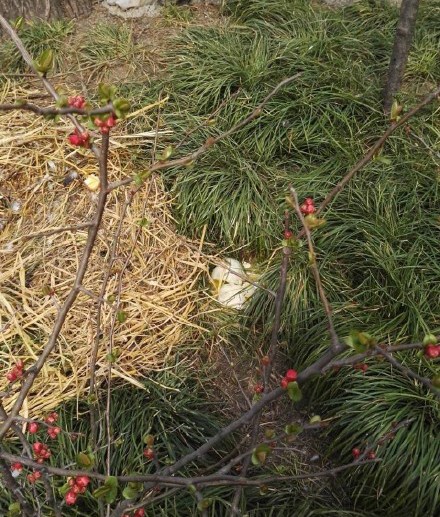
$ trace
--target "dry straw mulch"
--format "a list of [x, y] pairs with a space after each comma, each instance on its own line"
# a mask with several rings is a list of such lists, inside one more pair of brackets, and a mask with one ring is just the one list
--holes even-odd
[[[32, 364], [46, 343], [59, 308], [72, 286], [87, 233], [86, 229], [43, 235], [54, 229], [89, 222], [96, 205], [97, 195], [86, 188], [83, 181], [88, 175], [97, 173], [97, 164], [91, 152], [70, 147], [65, 137], [72, 131], [67, 121], [51, 122], [30, 112], [0, 113], [0, 265], [0, 392], [8, 386], [4, 375], [16, 360], [23, 359], [27, 365]], [[118, 293], [118, 282], [121, 277], [121, 308], [128, 317], [124, 323], [115, 322], [113, 335], [114, 347], [120, 354], [112, 370], [112, 379], [142, 387], [142, 376], [162, 367], [167, 356], [186, 341], [200, 338], [206, 331], [198, 325], [200, 312], [209, 307], [209, 297], [198, 288], [200, 278], [208, 269], [208, 260], [200, 253], [201, 244], [188, 241], [175, 233], [169, 207], [170, 199], [164, 191], [160, 178], [155, 176], [149, 180], [128, 208], [106, 297]], [[90, 358], [96, 331], [96, 300], [82, 292], [67, 318], [57, 345], [36, 381], [24, 407], [23, 415], [35, 416], [51, 409], [64, 400], [87, 395]], [[83, 286], [92, 293], [99, 293], [115, 233], [128, 193], [126, 189], [111, 193], [105, 217]], [[121, 128], [116, 130], [112, 140], [109, 169], [110, 181], [134, 174], [129, 152], [133, 145], [153, 145], [154, 131], [126, 139]], [[98, 383], [106, 377], [108, 368], [107, 356], [110, 332], [116, 314], [115, 303], [103, 305], [102, 331], [97, 368]], [[0, 103], [32, 94], [7, 84], [0, 95]], [[73, 172], [79, 177], [66, 186], [63, 180]], [[13, 396], [4, 400], [7, 408], [13, 401]]]

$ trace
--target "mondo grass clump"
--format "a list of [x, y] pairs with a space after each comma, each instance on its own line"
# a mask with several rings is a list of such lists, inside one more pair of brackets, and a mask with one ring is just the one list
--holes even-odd
[[[54, 68], [57, 72], [61, 69], [60, 65], [68, 55], [69, 51], [65, 46], [66, 38], [74, 31], [74, 22], [66, 20], [55, 20], [50, 22], [40, 21], [24, 21], [22, 20], [17, 22], [16, 30], [24, 45], [31, 55], [36, 58], [44, 51], [48, 49], [53, 50], [54, 60]], [[14, 43], [8, 39], [5, 39], [0, 41], [0, 66], [2, 74], [13, 73], [18, 74], [25, 71], [25, 64], [21, 56]]]
[[[170, 143], [179, 143], [176, 155], [193, 149], [246, 117], [283, 77], [301, 74], [267, 103], [261, 116], [214, 147], [191, 167], [166, 172], [165, 179], [174, 196], [174, 207], [180, 230], [194, 238], [205, 228], [210, 242], [243, 250], [243, 256], [259, 258], [264, 271], [260, 282], [273, 290], [278, 287], [282, 221], [289, 184], [294, 186], [300, 198], [313, 196], [317, 205], [380, 136], [390, 122], [383, 115], [381, 93], [390, 55], [398, 13], [395, 7], [364, 1], [343, 9], [331, 9], [299, 0], [228, 2], [230, 24], [221, 28], [191, 28], [182, 35], [169, 53], [167, 92], [171, 98], [164, 118], [175, 134]], [[335, 326], [341, 339], [354, 329], [369, 332], [381, 343], [420, 342], [426, 332], [440, 333], [440, 299], [436, 294], [440, 281], [440, 253], [438, 245], [439, 197], [439, 144], [438, 106], [434, 104], [420, 112], [409, 125], [390, 137], [380, 153], [358, 174], [325, 211], [326, 225], [313, 234], [323, 284], [334, 311]], [[324, 401], [333, 401], [332, 414], [340, 416], [357, 396], [364, 410], [348, 411], [351, 435], [362, 436], [379, 400], [385, 423], [413, 418], [413, 401], [428, 409], [426, 414], [417, 413], [414, 425], [399, 431], [399, 438], [385, 447], [387, 468], [373, 466], [352, 473], [350, 489], [341, 505], [349, 515], [399, 515], [405, 498], [413, 515], [436, 514], [438, 474], [433, 466], [423, 470], [432, 452], [431, 441], [439, 442], [438, 431], [426, 415], [438, 414], [438, 401], [399, 373], [379, 365], [364, 375], [352, 369], [318, 383], [309, 401], [329, 411]], [[308, 262], [307, 250], [301, 244], [291, 257], [281, 329], [283, 349], [291, 366], [303, 369], [328, 345], [327, 323]], [[432, 22], [440, 16], [438, 3], [429, 2], [422, 4], [407, 70], [398, 99], [406, 111], [440, 81], [438, 27]], [[273, 299], [262, 289], [251, 298], [243, 320], [258, 337], [258, 345], [267, 342], [274, 312]], [[432, 373], [416, 354], [410, 358], [412, 367], [428, 376]], [[409, 446], [419, 451], [411, 458], [413, 468], [400, 467]], [[387, 405], [388, 391], [400, 395], [400, 404]], [[336, 440], [334, 461], [341, 461], [342, 445]], [[378, 417], [376, 435], [387, 431]], [[372, 500], [375, 489], [382, 490], [379, 500]], [[351, 450], [346, 433], [344, 447]], [[419, 483], [408, 498], [408, 489]], [[301, 229], [293, 222], [293, 232]]]
[[[365, 375], [359, 372], [350, 376], [338, 377], [334, 375], [325, 382], [326, 388], [335, 398], [328, 401], [327, 405], [335, 418], [334, 425], [330, 432], [333, 438], [331, 454], [341, 462], [349, 461], [353, 446], [362, 449], [387, 435], [397, 423], [405, 424], [375, 449], [377, 457], [382, 461], [379, 469], [374, 465], [353, 469], [344, 473], [341, 482], [345, 482], [352, 496], [352, 504], [358, 510], [380, 515], [396, 516], [409, 511], [413, 515], [438, 515], [440, 511], [440, 487], [437, 481], [440, 474], [440, 442], [438, 434], [438, 424], [440, 416], [440, 406], [435, 394], [426, 392], [425, 387], [383, 364], [370, 365]], [[407, 367], [428, 377], [435, 372], [432, 364], [418, 358], [416, 354], [408, 355], [398, 354], [398, 358]]]
[[[194, 368], [180, 355], [176, 355], [163, 371], [152, 373], [143, 383], [143, 390], [130, 387], [116, 387], [111, 390], [110, 402], [111, 440], [111, 471], [114, 475], [141, 474], [152, 474], [155, 469], [154, 464], [143, 456], [145, 445], [143, 438], [148, 434], [155, 435], [155, 450], [162, 466], [174, 462], [204, 443], [207, 437], [215, 434], [222, 425], [222, 420], [208, 405]], [[57, 439], [48, 441], [52, 453], [51, 464], [57, 466], [70, 465], [78, 453], [86, 450], [90, 446], [92, 433], [90, 425], [89, 406], [84, 403], [71, 401], [56, 408], [59, 415], [58, 426], [74, 434], [75, 438], [63, 432], [58, 435]], [[197, 501], [188, 490], [184, 496], [176, 499], [171, 496], [161, 504], [155, 504], [153, 512], [146, 515], [196, 515]], [[63, 516], [87, 516], [99, 514], [98, 503], [89, 490], [78, 501], [74, 508], [63, 507]], [[102, 471], [105, 467], [107, 455], [107, 447], [99, 447], [95, 452], [95, 471]], [[20, 445], [14, 442], [5, 442], [11, 452], [20, 453]], [[6, 515], [7, 502], [2, 500], [0, 494], [0, 510], [4, 510], [1, 515]], [[190, 464], [184, 471], [184, 475], [193, 475], [195, 471]], [[180, 513], [162, 513], [174, 506], [179, 508]], [[62, 487], [66, 479], [60, 476], [54, 486]], [[107, 403], [104, 397], [99, 403], [103, 412]], [[205, 458], [207, 464], [211, 461], [216, 461], [218, 457]], [[194, 508], [194, 513], [185, 513], [185, 508]], [[45, 491], [41, 484], [37, 484], [35, 489]], [[221, 448], [216, 451], [220, 455], [225, 451]], [[99, 484], [92, 481], [92, 490]], [[228, 439], [223, 446], [228, 447]], [[100, 413], [103, 419], [105, 413]]]
[[[261, 116], [216, 146], [188, 170], [175, 169], [166, 176], [175, 197], [175, 207], [181, 230], [194, 237], [207, 224], [208, 238], [222, 245], [244, 246], [266, 257], [276, 243], [284, 207], [282, 201], [289, 183], [293, 183], [300, 194], [323, 195], [365, 151], [386, 126], [381, 105], [381, 89], [391, 50], [397, 11], [389, 6], [372, 6], [365, 1], [345, 9], [331, 10], [297, 0], [286, 2], [238, 2], [230, 5], [231, 17], [227, 27], [190, 28], [171, 47], [168, 57], [168, 78], [165, 89], [172, 99], [163, 117], [175, 132], [174, 143], [184, 141], [178, 152], [193, 150], [210, 136], [217, 135], [248, 115], [278, 82], [285, 77], [300, 74], [296, 80], [282, 89], [266, 106]], [[437, 7], [425, 6], [421, 14], [415, 41], [419, 63], [423, 62], [424, 72], [417, 73], [410, 67], [400, 100], [408, 105], [415, 102], [417, 94], [427, 89], [434, 77], [438, 77], [438, 60], [432, 59], [438, 50], [430, 20], [436, 13]], [[410, 159], [404, 169], [410, 171], [416, 162]]]

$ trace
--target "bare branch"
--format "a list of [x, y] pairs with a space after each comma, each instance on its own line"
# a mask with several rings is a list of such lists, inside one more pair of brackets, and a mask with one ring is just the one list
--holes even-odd
[[[198, 149], [191, 153], [178, 159], [161, 161], [154, 162], [149, 168], [150, 173], [161, 170], [188, 165], [196, 160], [208, 151], [211, 147], [239, 130], [261, 115], [264, 107], [269, 101], [273, 97], [285, 86], [301, 76], [301, 72], [278, 83], [275, 87], [251, 113], [228, 130], [215, 137], [208, 138]], [[121, 186], [130, 184], [134, 181], [134, 177], [128, 177], [122, 180], [110, 183], [109, 190], [113, 190]]]
[[309, 250], [309, 258], [310, 264], [321, 301], [327, 318], [329, 331], [331, 339], [332, 349], [337, 351], [339, 344], [339, 338], [336, 332], [333, 320], [332, 309], [324, 290], [318, 266], [317, 265], [316, 256], [310, 230], [300, 209], [297, 193], [293, 187], [290, 187], [290, 192], [293, 199], [296, 213], [303, 227], [303, 230], [306, 236]]
[[[333, 361], [326, 366], [322, 369], [322, 373], [332, 369], [338, 369], [345, 366], [352, 366], [365, 360], [379, 355], [378, 351], [374, 349], [370, 349], [366, 351], [366, 352], [354, 355], [351, 355], [343, 359], [337, 361]], [[389, 353], [401, 351], [407, 351], [415, 349], [423, 349], [424, 347], [422, 343], [411, 343], [407, 344], [397, 345], [387, 347], [380, 345], [379, 348]]]
[[[423, 108], [438, 98], [440, 94], [440, 85], [438, 85], [432, 92], [427, 95], [415, 106], [398, 120], [392, 123], [364, 156], [364, 157], [359, 160], [333, 189], [329, 192], [318, 208], [316, 213], [317, 215], [321, 214], [324, 210], [337, 196], [344, 187], [355, 175], [358, 172], [368, 164], [382, 147], [390, 135], [391, 135], [400, 127], [406, 124], [406, 122], [416, 114]], [[302, 231], [299, 235], [303, 235]]]
[[427, 387], [436, 397], [440, 398], [440, 391], [435, 389], [430, 380], [418, 374], [411, 369], [406, 367], [385, 350], [380, 347], [376, 346], [375, 348], [376, 352], [386, 358], [389, 363], [403, 373], [405, 376], [418, 381]]
[[73, 107], [51, 108], [53, 107], [40, 107], [34, 104], [23, 102], [15, 102], [17, 103], [0, 104], [0, 111], [29, 111], [41, 116], [73, 115], [73, 114], [85, 116], [90, 116], [106, 114], [110, 114], [114, 112], [114, 108], [111, 104], [90, 110], [86, 110]]

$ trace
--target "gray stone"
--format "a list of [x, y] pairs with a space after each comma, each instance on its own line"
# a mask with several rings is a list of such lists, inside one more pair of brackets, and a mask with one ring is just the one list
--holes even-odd
[[105, 0], [104, 5], [110, 13], [125, 18], [136, 18], [144, 16], [156, 16], [160, 10], [161, 2], [157, 0]]

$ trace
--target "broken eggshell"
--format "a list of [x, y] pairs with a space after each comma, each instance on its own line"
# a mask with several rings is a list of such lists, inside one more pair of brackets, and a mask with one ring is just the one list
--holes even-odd
[[243, 281], [241, 277], [234, 274], [235, 272], [240, 275], [244, 275], [244, 269], [242, 265], [238, 260], [230, 258], [225, 258], [223, 261], [227, 264], [228, 268], [221, 266], [217, 266], [212, 270], [211, 274], [211, 278], [218, 289], [223, 283], [227, 283], [237, 285], [242, 285]]

